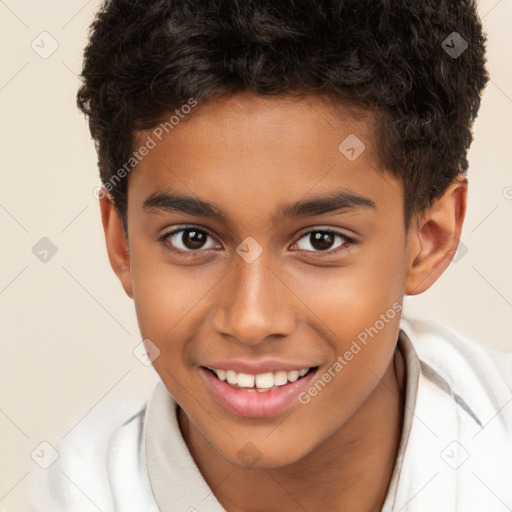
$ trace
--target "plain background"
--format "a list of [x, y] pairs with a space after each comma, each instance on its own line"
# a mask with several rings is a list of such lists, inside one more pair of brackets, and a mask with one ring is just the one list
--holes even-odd
[[[0, 73], [1, 156], [0, 221], [2, 236], [0, 267], [0, 507], [13, 511], [24, 510], [27, 477], [34, 463], [30, 455], [44, 440], [54, 445], [104, 400], [122, 400], [126, 394], [143, 396], [156, 382], [156, 373], [133, 356], [133, 350], [140, 342], [134, 309], [111, 270], [106, 255], [97, 202], [92, 193], [99, 184], [95, 150], [84, 119], [74, 105], [88, 27], [100, 2], [93, 0], [0, 1], [1, 66]], [[475, 140], [469, 154], [469, 206], [462, 238], [464, 246], [441, 279], [425, 295], [406, 299], [405, 314], [440, 320], [487, 347], [512, 352], [512, 165], [509, 160], [512, 140], [512, 69], [510, 53], [512, 46], [512, 0], [482, 0], [479, 9], [488, 38], [488, 57], [491, 76], [474, 129]], [[49, 238], [58, 252], [43, 263], [32, 251], [43, 236]], [[54, 44], [59, 47], [46, 59], [34, 50], [49, 52]]]

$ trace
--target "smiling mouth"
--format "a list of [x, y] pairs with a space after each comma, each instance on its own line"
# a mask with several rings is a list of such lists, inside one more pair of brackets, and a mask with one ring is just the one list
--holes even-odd
[[207, 371], [214, 375], [217, 379], [226, 383], [235, 389], [240, 389], [250, 392], [268, 392], [278, 389], [305, 377], [320, 368], [317, 366], [296, 370], [267, 372], [255, 375], [231, 370], [226, 370], [207, 367], [202, 367]]

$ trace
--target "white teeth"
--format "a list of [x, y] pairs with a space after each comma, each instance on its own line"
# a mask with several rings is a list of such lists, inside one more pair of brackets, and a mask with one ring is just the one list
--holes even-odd
[[255, 377], [256, 376], [248, 374], [242, 373], [238, 373], [236, 382], [239, 387], [243, 387], [250, 388], [254, 387]]
[[227, 381], [230, 385], [241, 388], [246, 388], [250, 391], [255, 391], [262, 392], [267, 391], [276, 387], [285, 385], [290, 382], [295, 382], [298, 378], [303, 376], [308, 372], [310, 368], [304, 368], [300, 370], [268, 372], [256, 375], [239, 372], [232, 370], [228, 370], [209, 368], [215, 372], [218, 378], [223, 381]]
[[288, 372], [288, 380], [290, 380], [292, 382], [296, 381], [299, 377], [299, 371], [292, 371]]
[[226, 378], [229, 384], [236, 384], [237, 382], [237, 374], [235, 371], [231, 370], [227, 370], [226, 373]]
[[284, 371], [278, 371], [274, 373], [274, 382], [276, 386], [278, 386], [286, 384], [288, 379], [288, 372]]
[[255, 380], [256, 384], [256, 387], [260, 389], [268, 389], [273, 387], [274, 385], [274, 376], [272, 372], [257, 375]]

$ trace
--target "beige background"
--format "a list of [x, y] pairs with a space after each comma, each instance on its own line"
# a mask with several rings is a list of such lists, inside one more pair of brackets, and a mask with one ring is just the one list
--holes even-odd
[[[127, 394], [143, 396], [156, 379], [154, 370], [141, 364], [131, 352], [140, 342], [133, 306], [108, 266], [97, 202], [91, 191], [99, 184], [94, 147], [85, 122], [74, 105], [87, 29], [99, 1], [0, 0], [1, 67], [0, 72], [1, 165], [0, 218], [2, 237], [0, 266], [0, 508], [12, 511], [24, 510], [27, 476], [34, 464], [30, 456], [43, 440], [55, 444], [102, 401], [120, 399]], [[469, 208], [462, 240], [468, 250], [424, 296], [406, 299], [406, 314], [442, 320], [485, 346], [512, 352], [512, 167], [510, 153], [512, 138], [512, 68], [509, 50], [512, 46], [512, 0], [482, 0], [479, 8], [489, 39], [489, 67], [492, 79], [485, 92], [481, 111], [475, 127], [475, 140], [470, 153], [470, 187]], [[44, 264], [32, 252], [32, 248], [42, 237], [48, 237], [59, 251]], [[50, 50], [55, 39], [59, 48], [45, 60], [30, 47], [34, 39], [40, 52]]]

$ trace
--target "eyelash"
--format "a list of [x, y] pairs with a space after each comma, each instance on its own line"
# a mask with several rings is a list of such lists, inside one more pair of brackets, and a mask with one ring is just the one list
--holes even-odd
[[[343, 251], [349, 251], [352, 245], [356, 244], [355, 240], [336, 230], [329, 228], [322, 229], [314, 229], [302, 233], [293, 245], [306, 236], [316, 232], [327, 233], [340, 237], [345, 241], [334, 250], [318, 251], [303, 251], [315, 257], [321, 257], [323, 258], [333, 256]], [[186, 257], [194, 257], [202, 252], [210, 250], [210, 249], [187, 250], [187, 251], [176, 249], [170, 246], [169, 239], [176, 234], [190, 229], [194, 229], [199, 232], [204, 233], [215, 240], [215, 236], [205, 228], [199, 228], [193, 225], [185, 225], [187, 226], [182, 226], [160, 237], [159, 240], [168, 250], [181, 255], [186, 255]]]

